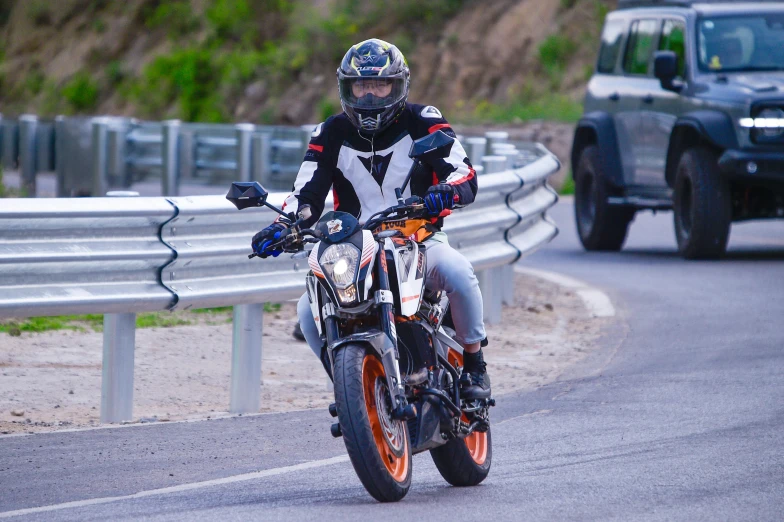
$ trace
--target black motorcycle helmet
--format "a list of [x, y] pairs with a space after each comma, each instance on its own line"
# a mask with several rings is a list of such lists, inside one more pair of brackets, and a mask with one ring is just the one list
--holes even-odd
[[361, 131], [368, 134], [374, 134], [384, 129], [394, 120], [405, 105], [409, 90], [409, 71], [405, 58], [395, 46], [379, 39], [370, 39], [352, 46], [345, 55], [337, 72], [339, 91], [342, 108], [352, 123]]

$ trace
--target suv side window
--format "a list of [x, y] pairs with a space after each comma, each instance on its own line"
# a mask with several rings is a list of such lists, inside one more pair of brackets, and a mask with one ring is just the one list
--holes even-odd
[[624, 26], [624, 22], [620, 20], [607, 21], [602, 33], [601, 40], [602, 40], [597, 65], [597, 72], [605, 74], [613, 74], [620, 49]]
[[685, 59], [685, 37], [686, 29], [683, 21], [669, 19], [664, 21], [658, 50], [667, 50], [675, 52], [678, 59], [678, 74], [681, 78], [685, 77], [686, 64]]
[[647, 75], [655, 37], [658, 30], [658, 24], [656, 20], [650, 19], [638, 20], [633, 23], [631, 27], [631, 33], [628, 41], [624, 58], [624, 70], [627, 74], [638, 75]]

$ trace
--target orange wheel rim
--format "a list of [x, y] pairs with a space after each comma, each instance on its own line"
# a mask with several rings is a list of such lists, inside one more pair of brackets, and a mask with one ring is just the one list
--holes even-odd
[[408, 455], [409, 451], [408, 443], [405, 431], [407, 427], [400, 421], [391, 420], [385, 412], [389, 409], [382, 401], [382, 394], [388, 394], [383, 366], [378, 358], [372, 355], [366, 355], [363, 362], [362, 375], [365, 403], [371, 430], [381, 460], [392, 478], [398, 482], [403, 482], [408, 475], [409, 461]]
[[[488, 442], [487, 433], [475, 431], [463, 439], [467, 449], [472, 459], [476, 464], [480, 465], [484, 464], [487, 456], [488, 446]], [[450, 347], [447, 357], [448, 361], [455, 367], [464, 365], [462, 355]], [[462, 421], [468, 423], [469, 421], [465, 414], [462, 414]]]

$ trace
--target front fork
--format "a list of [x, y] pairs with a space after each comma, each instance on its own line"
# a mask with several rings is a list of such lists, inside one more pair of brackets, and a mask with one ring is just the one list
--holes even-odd
[[[376, 279], [379, 285], [377, 296], [380, 329], [389, 341], [381, 353], [381, 361], [384, 368], [388, 388], [393, 401], [392, 418], [407, 419], [416, 415], [416, 411], [412, 405], [408, 405], [399, 368], [399, 356], [394, 315], [394, 302], [390, 287], [384, 244], [380, 243], [376, 263]], [[338, 320], [334, 305], [328, 301], [323, 308], [323, 313], [327, 346], [331, 346], [340, 339]], [[334, 364], [333, 356], [330, 352], [330, 363]]]

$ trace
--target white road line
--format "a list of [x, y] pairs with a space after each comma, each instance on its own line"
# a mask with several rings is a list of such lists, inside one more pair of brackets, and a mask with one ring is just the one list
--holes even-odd
[[349, 458], [346, 454], [341, 456], [283, 467], [270, 469], [201, 482], [183, 484], [176, 486], [144, 491], [129, 495], [110, 497], [97, 498], [12, 511], [0, 512], [0, 518], [7, 518], [24, 515], [104, 504], [120, 501], [138, 499], [147, 497], [188, 491], [215, 486], [253, 480], [280, 475], [347, 462]]
[[609, 297], [602, 291], [574, 278], [557, 273], [538, 269], [531, 268], [526, 266], [515, 265], [516, 272], [528, 275], [552, 282], [560, 286], [574, 290], [577, 295], [582, 299], [585, 306], [593, 317], [611, 317], [615, 316], [615, 310]]

